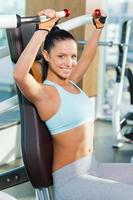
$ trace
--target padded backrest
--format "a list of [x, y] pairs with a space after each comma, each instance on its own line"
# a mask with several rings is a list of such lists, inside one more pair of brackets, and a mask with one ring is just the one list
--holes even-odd
[[[18, 88], [17, 87], [20, 108], [21, 118], [21, 124], [22, 146], [22, 151], [24, 163], [30, 180], [32, 184], [35, 188], [47, 187], [52, 185], [52, 171], [53, 151], [52, 142], [50, 134], [44, 122], [42, 122], [40, 118], [34, 105], [25, 98], [22, 94]], [[18, 28], [12, 29], [7, 29], [7, 36], [11, 58], [14, 63], [16, 63], [19, 57], [35, 30], [35, 25], [31, 24], [31, 25], [27, 24], [29, 25], [24, 25]], [[36, 59], [40, 58], [40, 50]]]

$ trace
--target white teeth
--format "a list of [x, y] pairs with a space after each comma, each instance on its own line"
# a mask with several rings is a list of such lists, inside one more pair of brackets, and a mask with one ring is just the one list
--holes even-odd
[[71, 70], [67, 69], [63, 69], [64, 72], [69, 72]]

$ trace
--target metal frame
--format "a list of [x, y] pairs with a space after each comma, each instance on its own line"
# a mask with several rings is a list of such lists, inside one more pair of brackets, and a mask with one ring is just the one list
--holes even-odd
[[[115, 89], [113, 103], [112, 121], [113, 132], [116, 139], [116, 144], [113, 145], [114, 148], [118, 148], [122, 146], [123, 145], [123, 141], [126, 141], [126, 138], [123, 137], [121, 131], [121, 127], [120, 123], [121, 119], [121, 107], [123, 107], [126, 105], [121, 105], [122, 95], [123, 88], [124, 84], [124, 80], [126, 68], [127, 58], [128, 51], [129, 45], [125, 45], [123, 48], [123, 51], [121, 56], [120, 54], [120, 58], [118, 66], [118, 70], [120, 70], [120, 75], [118, 71], [116, 82], [115, 85]], [[129, 44], [129, 40], [131, 31], [131, 27], [132, 21], [130, 20], [128, 20], [125, 25], [126, 27], [126, 33], [124, 37], [125, 42], [123, 43], [128, 44]], [[133, 110], [133, 106], [132, 106], [129, 108]], [[122, 60], [121, 58], [122, 55]], [[128, 113], [128, 110], [127, 111]]]
[[[61, 28], [62, 28], [66, 30], [71, 30], [76, 28], [80, 26], [89, 23], [87, 24], [91, 24], [92, 22], [92, 16], [90, 15], [82, 15], [84, 16], [80, 16], [69, 20], [65, 22], [58, 25], [60, 29]], [[52, 186], [48, 188], [41, 188], [35, 189], [36, 197], [37, 200], [54, 200], [54, 196], [52, 190]], [[15, 96], [1, 103], [0, 104], [0, 111], [1, 113], [7, 111], [9, 109], [10, 109], [15, 106], [18, 105], [18, 101], [17, 96]], [[7, 173], [5, 173], [4, 175], [3, 173], [3, 178], [7, 176]], [[19, 184], [23, 182], [17, 182], [14, 184]], [[26, 182], [27, 180], [27, 176], [25, 180]], [[4, 27], [6, 28], [6, 23]], [[12, 184], [9, 185], [12, 186]], [[15, 174], [14, 172], [13, 174]]]
[[52, 186], [51, 187], [45, 188], [35, 189], [36, 199], [37, 200], [54, 200], [55, 199], [54, 196]]

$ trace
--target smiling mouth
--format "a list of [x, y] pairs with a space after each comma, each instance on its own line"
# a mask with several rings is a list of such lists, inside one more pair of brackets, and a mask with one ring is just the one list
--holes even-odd
[[71, 71], [71, 69], [67, 68], [62, 68], [62, 71], [66, 73], [70, 73]]

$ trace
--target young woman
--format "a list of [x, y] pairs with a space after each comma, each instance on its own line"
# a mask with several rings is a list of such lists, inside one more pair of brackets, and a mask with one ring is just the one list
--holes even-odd
[[[90, 42], [85, 48], [78, 62], [77, 61], [77, 45], [73, 36], [68, 32], [57, 28], [53, 28], [55, 22], [59, 19], [54, 10], [47, 9], [39, 12], [39, 15], [45, 15], [51, 18], [49, 21], [44, 23], [40, 23], [37, 30], [32, 37], [30, 41], [17, 62], [14, 72], [14, 77], [18, 86], [23, 93], [36, 107], [40, 117], [46, 124], [52, 136], [54, 152], [53, 169], [54, 191], [56, 200], [108, 200], [116, 199], [119, 200], [129, 200], [133, 199], [133, 165], [127, 164], [103, 164], [96, 161], [93, 155], [93, 119], [91, 111], [91, 104], [89, 99], [85, 93], [76, 85], [83, 76], [95, 55], [99, 39], [102, 29], [104, 26], [99, 19], [94, 18], [95, 26]], [[44, 40], [44, 50], [42, 51], [44, 68], [47, 68], [47, 72], [44, 83], [38, 83], [29, 72], [35, 59], [37, 53]], [[105, 14], [101, 11], [103, 16]]]

